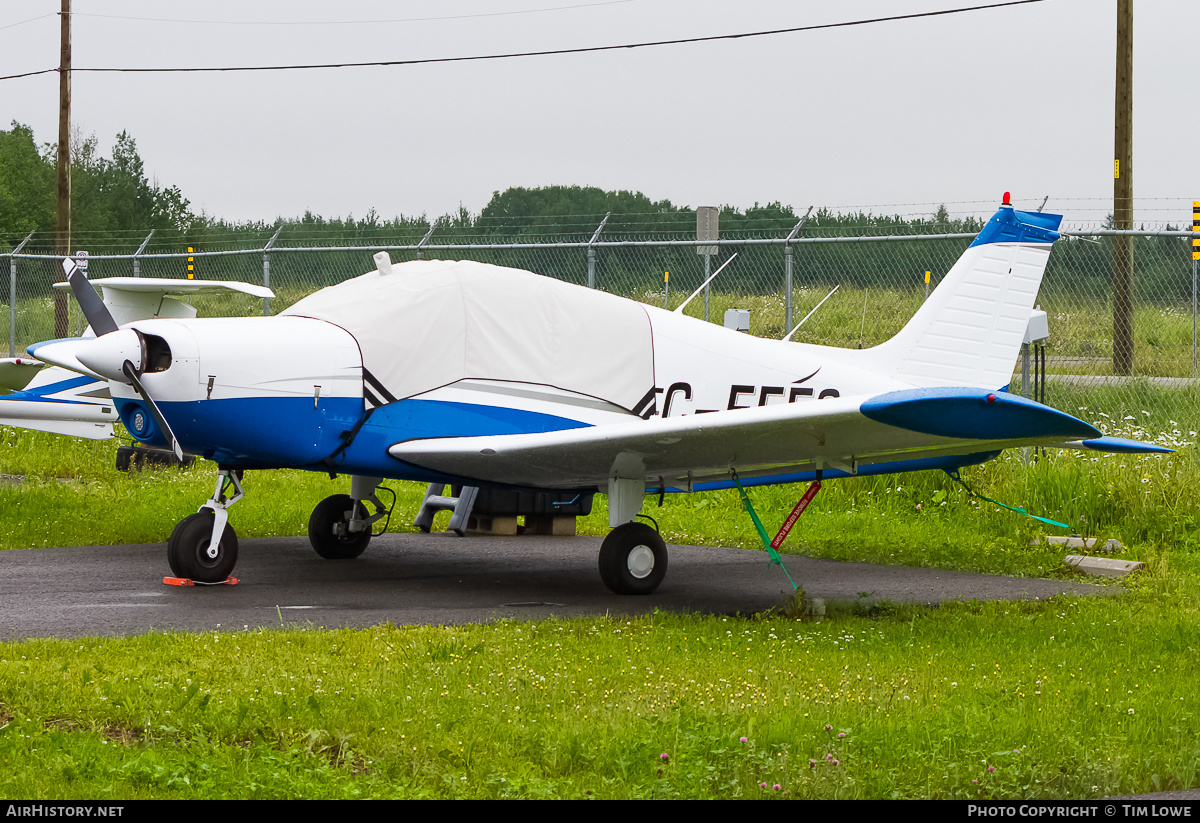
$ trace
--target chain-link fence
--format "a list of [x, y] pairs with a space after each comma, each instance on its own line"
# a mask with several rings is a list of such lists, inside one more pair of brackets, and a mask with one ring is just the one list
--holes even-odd
[[[845, 347], [870, 347], [897, 333], [970, 243], [975, 233], [886, 236], [798, 236], [795, 230], [774, 237], [734, 236], [703, 244], [716, 250], [705, 257], [700, 243], [680, 229], [648, 236], [615, 237], [612, 232], [536, 238], [520, 243], [480, 242], [481, 237], [451, 237], [455, 242], [430, 242], [433, 232], [401, 242], [332, 246], [313, 245], [311, 237], [290, 238], [277, 232], [225, 247], [145, 251], [138, 238], [90, 241], [89, 276], [94, 279], [122, 276], [193, 278], [268, 284], [278, 296], [269, 302], [238, 295], [197, 296], [193, 301], [202, 316], [276, 313], [311, 292], [374, 269], [373, 254], [385, 248], [396, 263], [416, 259], [468, 259], [518, 268], [660, 306], [675, 308], [723, 264], [730, 263], [685, 311], [721, 324], [726, 308], [749, 309], [752, 335], [781, 339], [837, 286], [837, 290], [793, 335], [795, 341]], [[1073, 413], [1085, 407], [1128, 419], [1164, 406], [1188, 428], [1200, 428], [1196, 351], [1196, 280], [1189, 231], [1125, 232], [1097, 229], [1068, 232], [1055, 244], [1037, 302], [1049, 319], [1050, 336], [1041, 354], [1035, 349], [1025, 376], [1018, 360], [1011, 388]], [[68, 293], [52, 287], [62, 278], [61, 257], [19, 247], [0, 259], [8, 278], [9, 350], [14, 356], [33, 343], [63, 335], [62, 321], [55, 322], [55, 292], [70, 335], [80, 333], [83, 322]], [[1114, 271], [1124, 242], [1132, 246], [1129, 304], [1114, 298]]]

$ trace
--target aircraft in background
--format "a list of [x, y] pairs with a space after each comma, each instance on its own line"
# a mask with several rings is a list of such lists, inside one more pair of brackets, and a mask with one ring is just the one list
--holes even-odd
[[[90, 439], [111, 439], [114, 435], [113, 422], [117, 420], [107, 381], [94, 375], [81, 375], [79, 369], [51, 366], [31, 357], [0, 358], [0, 392], [0, 425], [4, 425]], [[118, 323], [157, 318], [194, 318], [197, 310], [182, 299], [198, 294], [233, 292], [263, 298], [275, 296], [269, 288], [240, 282], [120, 277], [93, 281], [103, 292], [103, 304]], [[84, 331], [84, 339], [95, 336], [90, 328]], [[65, 282], [58, 287], [70, 287]]]
[[72, 287], [97, 336], [92, 340], [50, 341], [29, 348], [32, 356], [108, 380], [120, 420], [143, 443], [199, 454], [219, 465], [216, 492], [197, 512], [178, 523], [168, 542], [168, 560], [176, 575], [204, 582], [224, 581], [236, 563], [237, 541], [226, 510], [243, 496], [243, 471], [284, 467], [351, 475], [350, 494], [333, 494], [315, 506], [309, 525], [310, 542], [327, 559], [361, 555], [384, 508], [374, 491], [387, 478], [480, 488], [547, 491], [558, 501], [594, 491], [607, 494], [611, 530], [599, 552], [602, 580], [617, 594], [653, 592], [667, 571], [667, 546], [654, 528], [636, 521], [646, 494], [731, 488], [735, 474], [747, 486], [846, 476], [957, 468], [986, 461], [1007, 448], [1040, 445], [1111, 451], [1167, 451], [1156, 446], [1107, 437], [1083, 420], [1005, 392], [1061, 217], [1013, 210], [1007, 198], [998, 211], [906, 326], [888, 342], [868, 350], [849, 350], [756, 338], [630, 300], [526, 272], [474, 262], [417, 261], [394, 265], [385, 251], [375, 255], [377, 270], [316, 292], [275, 317], [137, 320], [123, 324], [109, 312], [77, 271], [69, 271]]

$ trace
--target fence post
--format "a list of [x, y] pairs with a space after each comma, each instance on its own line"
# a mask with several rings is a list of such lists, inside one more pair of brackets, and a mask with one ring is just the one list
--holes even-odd
[[1191, 242], [1192, 262], [1192, 378], [1197, 377], [1197, 261], [1200, 261], [1200, 220], [1200, 200], [1193, 201], [1193, 221]]
[[140, 270], [139, 257], [142, 253], [156, 230], [152, 229], [134, 254], [133, 259], [133, 277], [140, 277]]
[[430, 229], [427, 232], [417, 246], [416, 253], [416, 260], [423, 260], [423, 247], [431, 237], [435, 229], [436, 225], [431, 225]]
[[785, 285], [785, 317], [784, 328], [788, 330], [792, 329], [793, 311], [793, 249], [792, 242], [810, 215], [813, 208], [811, 204], [806, 213], [793, 228], [785, 240]]
[[784, 285], [785, 295], [784, 306], [785, 310], [784, 325], [785, 330], [791, 328], [793, 313], [793, 293], [794, 289], [793, 280], [793, 248], [790, 242], [785, 244], [784, 250], [785, 260], [785, 268]]
[[17, 269], [16, 256], [24, 247], [32, 237], [34, 233], [32, 230], [10, 254], [10, 287], [9, 291], [10, 303], [10, 346], [9, 357], [15, 357], [16, 298], [16, 285]]
[[595, 269], [596, 253], [593, 245], [597, 240], [612, 212], [608, 212], [595, 231], [588, 245], [587, 256], [587, 282], [588, 288], [596, 289], [595, 274]]
[[10, 338], [9, 357], [15, 357], [15, 329], [16, 319], [15, 302], [16, 262], [15, 258], [10, 256], [10, 286], [9, 290], [10, 306]]
[[[266, 245], [263, 250], [263, 282], [264, 288], [269, 288], [269, 251], [282, 230], [283, 225], [282, 222]], [[270, 312], [270, 298], [266, 296], [263, 300], [263, 316], [269, 316]]]

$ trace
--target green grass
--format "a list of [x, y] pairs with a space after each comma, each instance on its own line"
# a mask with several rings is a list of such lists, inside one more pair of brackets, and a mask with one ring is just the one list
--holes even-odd
[[[1196, 786], [1199, 751], [1192, 672], [1200, 629], [1198, 548], [1197, 452], [1169, 397], [1154, 408], [1106, 421], [1091, 406], [1076, 412], [1124, 434], [1178, 443], [1182, 451], [1166, 458], [1049, 456], [1028, 467], [1015, 455], [963, 472], [973, 488], [990, 497], [1080, 525], [1081, 532], [1119, 537], [1148, 568], [1120, 595], [1020, 603], [967, 603], [933, 609], [896, 605], [832, 604], [829, 618], [816, 623], [784, 612], [747, 618], [660, 614], [628, 620], [601, 618], [459, 627], [379, 627], [368, 630], [249, 630], [227, 625], [214, 632], [0, 643], [0, 798], [463, 797], [1081, 798]], [[1039, 576], [1066, 576], [1060, 553], [1030, 542], [1048, 529], [972, 499], [938, 473], [829, 482], [800, 521], [784, 549], [814, 556]], [[0, 472], [25, 475], [25, 483], [0, 487], [0, 547], [163, 541], [173, 525], [212, 493], [212, 468], [120, 474], [113, 467], [114, 446], [4, 429]], [[280, 471], [247, 474], [248, 497], [232, 511], [232, 522], [244, 537], [303, 533], [312, 505], [346, 485], [320, 475]], [[667, 496], [663, 509], [647, 505], [669, 541], [758, 548], [757, 538], [734, 492]], [[749, 490], [769, 529], [777, 527], [802, 489], [795, 486]], [[393, 531], [412, 521], [424, 487], [402, 482]], [[580, 529], [597, 535], [608, 530], [603, 497]]]
[[897, 607], [812, 624], [781, 616], [747, 619], [662, 615], [630, 620], [593, 619], [446, 628], [381, 627], [359, 631], [229, 631], [106, 639], [30, 641], [0, 646], [2, 796], [119, 799], [146, 797], [497, 797], [1084, 798], [1196, 785], [1199, 750], [1191, 669], [1195, 653], [1197, 589], [1156, 577], [1122, 600], [1064, 599], [1040, 603], [964, 604], [936, 610]]

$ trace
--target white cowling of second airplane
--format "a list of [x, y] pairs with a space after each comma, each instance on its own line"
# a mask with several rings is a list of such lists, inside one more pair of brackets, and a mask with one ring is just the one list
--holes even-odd
[[123, 366], [126, 361], [131, 362], [136, 372], [140, 373], [144, 367], [145, 353], [145, 345], [140, 335], [134, 329], [121, 329], [99, 337], [78, 349], [75, 355], [80, 363], [107, 379], [126, 384], [131, 383], [123, 371]]

